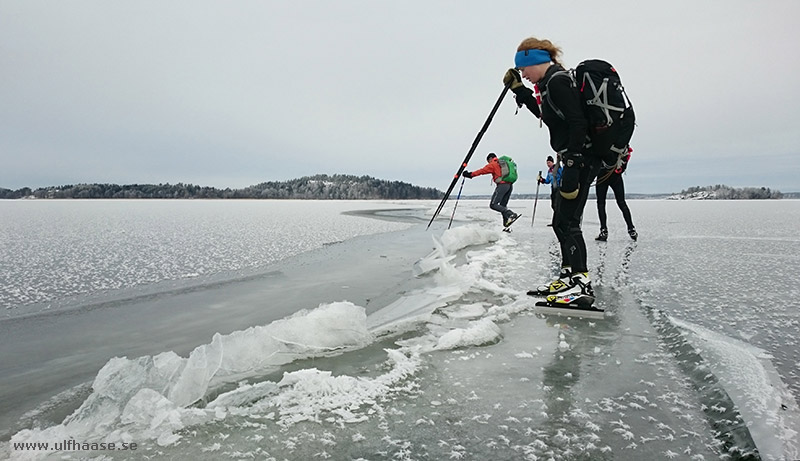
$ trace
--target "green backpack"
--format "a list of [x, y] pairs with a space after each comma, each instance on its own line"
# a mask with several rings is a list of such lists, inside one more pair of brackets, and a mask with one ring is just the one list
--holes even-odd
[[515, 163], [512, 158], [506, 156], [502, 156], [497, 159], [501, 167], [501, 175], [496, 181], [497, 183], [504, 182], [513, 184], [517, 179], [517, 168]]

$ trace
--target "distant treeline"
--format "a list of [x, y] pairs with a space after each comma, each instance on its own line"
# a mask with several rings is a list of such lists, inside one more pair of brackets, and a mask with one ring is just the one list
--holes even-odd
[[0, 188], [0, 199], [38, 198], [45, 199], [188, 199], [192, 198], [201, 199], [347, 199], [354, 200], [377, 199], [441, 199], [444, 193], [437, 189], [417, 187], [406, 182], [382, 180], [368, 176], [336, 175], [318, 175], [280, 182], [266, 182], [241, 189], [220, 189], [180, 183], [174, 184], [136, 184], [128, 185], [106, 184], [83, 184], [45, 187], [36, 189], [24, 188], [13, 190]]
[[735, 188], [724, 185], [713, 185], [715, 186], [695, 187], [691, 187], [669, 198], [678, 199], [725, 199], [729, 200], [746, 199], [779, 199], [783, 198], [783, 194], [779, 191], [773, 191], [768, 188], [763, 187], [759, 188], [752, 187], [740, 188]]

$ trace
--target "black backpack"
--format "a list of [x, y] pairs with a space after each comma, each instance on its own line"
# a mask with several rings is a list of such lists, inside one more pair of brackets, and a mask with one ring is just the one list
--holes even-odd
[[[557, 72], [553, 77], [563, 73], [570, 78], [574, 87], [578, 89], [584, 103], [583, 107], [589, 126], [589, 136], [593, 144], [602, 146], [602, 152], [612, 151], [618, 154], [627, 154], [628, 144], [632, 136], [635, 122], [635, 116], [632, 105], [623, 87], [618, 73], [611, 64], [602, 60], [594, 59], [583, 61], [574, 69]], [[552, 103], [547, 90], [547, 99], [549, 104], [560, 118], [564, 119], [564, 114]], [[617, 161], [601, 154], [605, 162]]]
[[574, 77], [580, 93], [585, 104], [585, 110], [590, 126], [590, 130], [594, 132], [601, 132], [609, 128], [621, 118], [624, 118], [626, 109], [632, 106], [622, 84], [618, 73], [610, 63], [600, 60], [587, 60], [582, 62], [575, 68]]

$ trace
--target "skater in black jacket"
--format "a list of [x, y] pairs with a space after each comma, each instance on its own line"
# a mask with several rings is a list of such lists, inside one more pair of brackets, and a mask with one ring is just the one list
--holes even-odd
[[[553, 281], [527, 293], [534, 296], [544, 296], [552, 294], [585, 296], [589, 304], [595, 300], [588, 272], [586, 246], [581, 228], [581, 219], [588, 197], [590, 186], [599, 169], [600, 157], [592, 149], [604, 150], [611, 146], [599, 146], [587, 147], [588, 122], [584, 114], [581, 97], [573, 81], [560, 62], [561, 49], [548, 40], [542, 40], [532, 37], [522, 41], [515, 56], [515, 67], [507, 71], [503, 80], [515, 94], [518, 106], [524, 105], [548, 126], [550, 137], [550, 146], [557, 155], [557, 166], [563, 167], [552, 225], [560, 245], [562, 262], [559, 277]], [[541, 110], [533, 91], [522, 83], [522, 77], [535, 85], [541, 94]]]
[[631, 213], [625, 199], [625, 192], [624, 183], [622, 175], [624, 173], [628, 163], [632, 149], [629, 148], [629, 152], [623, 157], [618, 160], [617, 164], [608, 167], [604, 164], [598, 175], [596, 183], [596, 191], [598, 215], [600, 222], [600, 234], [594, 239], [600, 241], [606, 241], [608, 237], [606, 206], [606, 199], [609, 186], [612, 190], [617, 204], [622, 213], [627, 226], [629, 236], [634, 240], [637, 240], [638, 234], [634, 226]]

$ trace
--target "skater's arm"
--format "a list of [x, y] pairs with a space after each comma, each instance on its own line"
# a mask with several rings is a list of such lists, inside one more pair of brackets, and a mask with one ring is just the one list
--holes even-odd
[[471, 172], [472, 177], [478, 176], [486, 174], [496, 174], [499, 176], [500, 165], [496, 162], [491, 162], [482, 168]]
[[564, 77], [556, 76], [551, 79], [548, 85], [548, 89], [550, 93], [550, 97], [554, 105], [559, 108], [563, 115], [568, 128], [566, 151], [576, 153], [582, 152], [587, 133], [588, 125], [581, 104], [578, 92], [572, 87], [572, 83], [570, 79]]
[[516, 100], [518, 107], [522, 107], [523, 105], [529, 109], [537, 118], [541, 118], [541, 116], [538, 103], [532, 89], [527, 87], [523, 86], [513, 91], [515, 95]]

